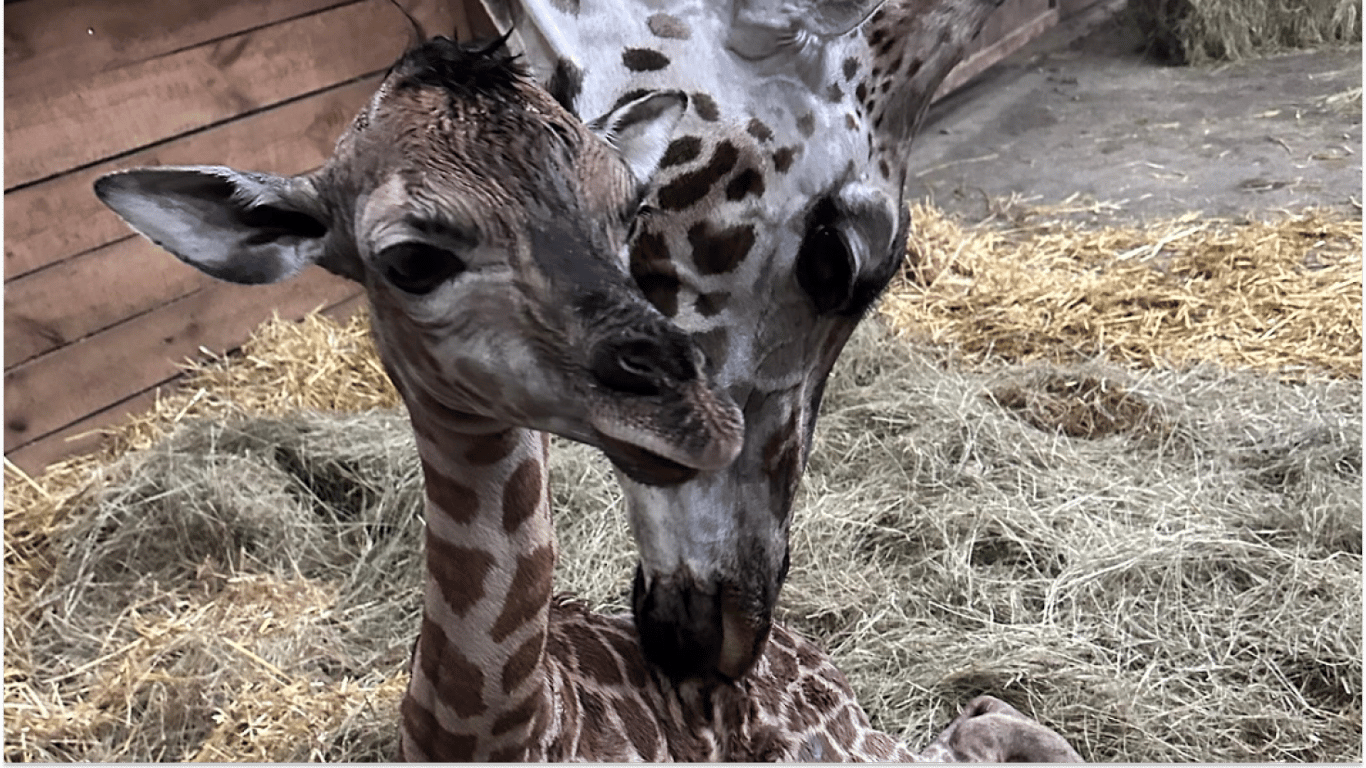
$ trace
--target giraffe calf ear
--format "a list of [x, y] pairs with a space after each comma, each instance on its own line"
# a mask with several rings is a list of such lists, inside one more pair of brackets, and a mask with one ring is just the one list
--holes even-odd
[[325, 252], [324, 241], [328, 229], [312, 184], [305, 179], [239, 171], [219, 166], [169, 166], [122, 171], [98, 178], [94, 185], [95, 194], [138, 232], [187, 263], [218, 279], [245, 284], [274, 283], [297, 274], [307, 264], [320, 262]]
[[645, 185], [655, 173], [672, 136], [674, 129], [686, 110], [688, 99], [682, 91], [658, 91], [629, 101], [593, 121], [589, 127], [616, 149], [626, 163], [638, 184]]

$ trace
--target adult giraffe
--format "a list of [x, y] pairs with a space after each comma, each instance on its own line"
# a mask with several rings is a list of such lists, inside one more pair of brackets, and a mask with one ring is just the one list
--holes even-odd
[[902, 192], [909, 144], [939, 86], [999, 0], [483, 0], [496, 25], [512, 32], [533, 70], [555, 97], [575, 114], [594, 115], [658, 89], [687, 92], [690, 106], [675, 129], [645, 199], [648, 209], [631, 241], [629, 270], [650, 301], [693, 339], [707, 356], [707, 370], [743, 411], [746, 438], [738, 459], [727, 467], [664, 487], [618, 472], [640, 556], [632, 604], [647, 656], [674, 677], [743, 677], [761, 653], [789, 561], [788, 537], [794, 494], [805, 465], [826, 379], [845, 342], [902, 263], [909, 219]]

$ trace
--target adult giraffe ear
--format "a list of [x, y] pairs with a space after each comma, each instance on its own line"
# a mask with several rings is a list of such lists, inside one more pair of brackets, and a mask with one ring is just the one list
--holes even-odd
[[121, 171], [98, 178], [93, 187], [98, 198], [122, 217], [135, 230], [183, 261], [218, 279], [245, 284], [275, 283], [293, 276], [310, 263], [319, 263], [342, 276], [358, 279], [350, 270], [325, 262], [325, 240], [328, 228], [315, 188], [309, 179], [240, 171], [220, 166], [168, 166]]
[[643, 185], [648, 182], [658, 168], [676, 126], [686, 110], [688, 98], [682, 91], [659, 91], [628, 101], [589, 123], [588, 127], [614, 147], [626, 162], [638, 184]]

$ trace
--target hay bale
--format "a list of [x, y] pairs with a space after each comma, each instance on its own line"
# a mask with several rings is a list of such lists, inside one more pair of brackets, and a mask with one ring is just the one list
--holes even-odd
[[1287, 50], [1329, 45], [1360, 44], [1362, 39], [1362, 0], [1173, 0], [1130, 0], [1128, 7], [1154, 54], [1161, 58], [1182, 64], [1197, 64], [1213, 61], [1226, 61]]

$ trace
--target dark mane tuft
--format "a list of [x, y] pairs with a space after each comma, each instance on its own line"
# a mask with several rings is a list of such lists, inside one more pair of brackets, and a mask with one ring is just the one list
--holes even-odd
[[509, 89], [527, 78], [527, 73], [518, 56], [506, 48], [507, 34], [495, 39], [461, 43], [443, 36], [435, 37], [406, 52], [392, 70], [399, 75], [398, 87], [434, 86], [461, 93], [474, 92], [495, 93]]

